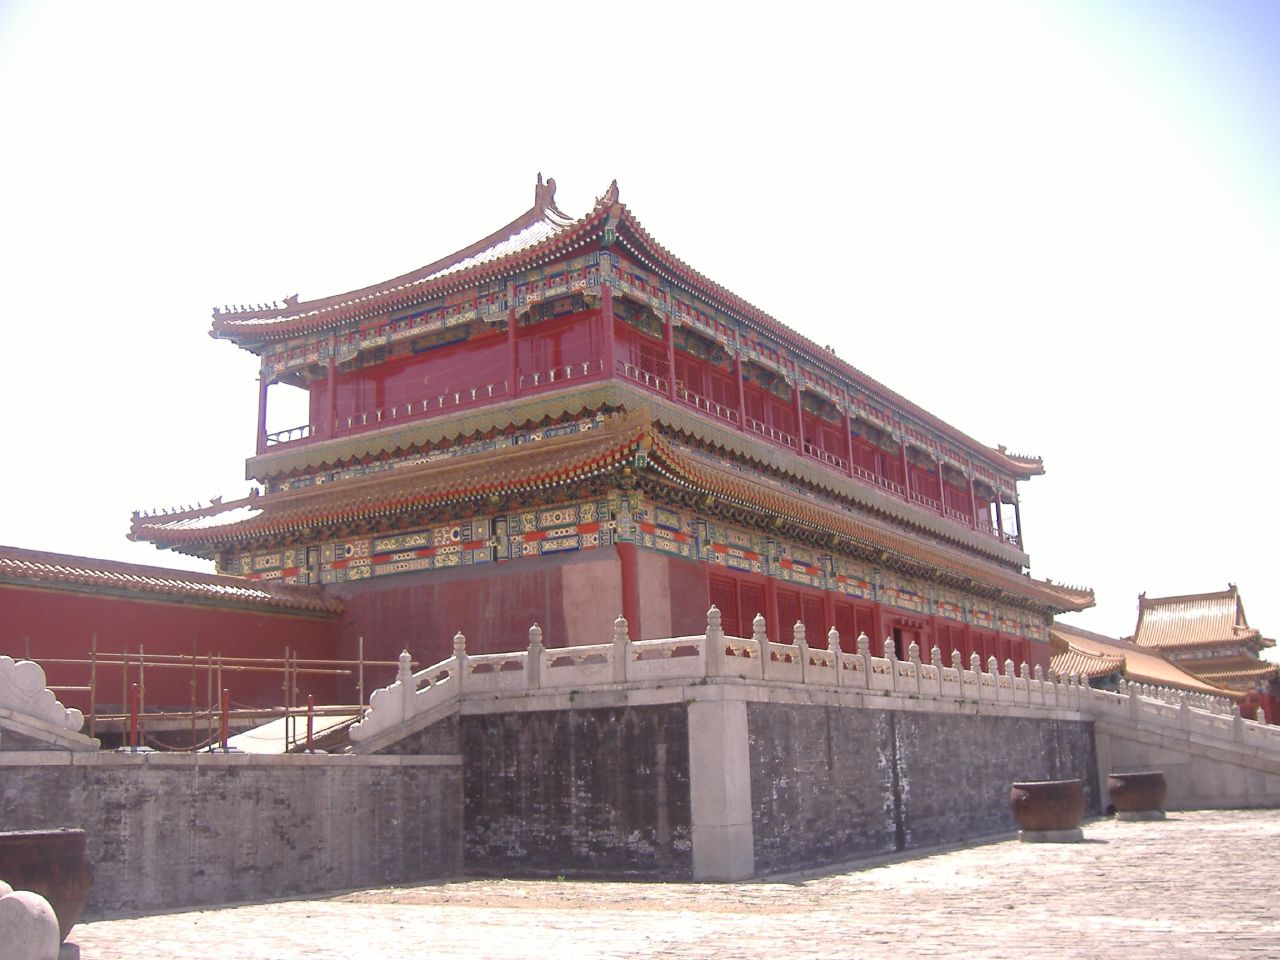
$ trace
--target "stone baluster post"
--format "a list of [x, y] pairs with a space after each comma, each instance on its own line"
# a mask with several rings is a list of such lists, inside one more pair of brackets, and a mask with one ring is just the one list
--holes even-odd
[[936, 673], [937, 691], [938, 698], [941, 699], [943, 692], [943, 671], [944, 667], [942, 657], [942, 653], [940, 647], [935, 643], [930, 650], [931, 665], [935, 668]]
[[982, 667], [980, 653], [974, 652], [970, 654], [969, 665], [969, 669], [974, 674], [976, 697], [978, 700], [982, 700], [982, 685], [981, 681]]
[[999, 664], [996, 657], [993, 655], [988, 657], [987, 664], [987, 671], [995, 680], [993, 687], [994, 699], [998, 702], [1000, 699], [1000, 689], [998, 681], [999, 673]]
[[397, 680], [400, 686], [402, 709], [402, 719], [406, 720], [412, 715], [412, 703], [416, 690], [416, 681], [412, 673], [411, 665], [412, 661], [409, 653], [406, 648], [398, 657]]
[[752, 640], [757, 648], [760, 661], [761, 680], [766, 679], [768, 670], [771, 664], [772, 656], [767, 633], [767, 626], [765, 618], [761, 613], [757, 613], [752, 622]]
[[1244, 738], [1243, 718], [1239, 710], [1233, 711], [1232, 724], [1232, 736], [1234, 741], [1242, 742]]
[[832, 660], [832, 664], [835, 672], [834, 681], [837, 686], [841, 686], [843, 682], [843, 669], [842, 654], [840, 644], [840, 636], [836, 628], [832, 626], [827, 634], [828, 647]]
[[1024, 682], [1025, 686], [1025, 696], [1024, 703], [1029, 705], [1031, 700], [1031, 679], [1029, 666], [1027, 662], [1023, 661], [1020, 666], [1019, 675]]
[[1190, 704], [1186, 693], [1182, 693], [1178, 704], [1179, 720], [1182, 729], [1190, 731], [1192, 720], [1190, 709]]
[[1039, 695], [1039, 701], [1042, 706], [1046, 705], [1045, 677], [1042, 665], [1037, 665], [1034, 669], [1034, 678], [1037, 684]]
[[619, 614], [614, 623], [612, 645], [613, 679], [615, 683], [625, 683], [627, 679], [627, 674], [631, 651], [627, 620]]
[[454, 655], [457, 667], [458, 692], [460, 699], [466, 688], [466, 675], [468, 671], [468, 659], [466, 651], [466, 638], [460, 631], [453, 637]]
[[865, 632], [860, 632], [856, 640], [857, 648], [857, 654], [861, 661], [861, 672], [863, 685], [865, 689], [870, 686], [871, 661], [870, 640]]
[[884, 641], [882, 653], [884, 658], [888, 660], [889, 666], [890, 690], [896, 692], [897, 688], [897, 657], [896, 646], [891, 636], [886, 636]]
[[913, 640], [908, 647], [908, 657], [909, 661], [912, 665], [914, 676], [914, 691], [917, 697], [921, 694], [921, 669], [920, 648], [917, 642]]
[[1262, 724], [1266, 723], [1265, 711], [1260, 705], [1255, 712], [1255, 719], [1257, 723]]
[[725, 652], [726, 642], [721, 623], [721, 611], [713, 604], [707, 612], [707, 626], [705, 642], [706, 671], [708, 676], [724, 676], [726, 665], [726, 657]]
[[531, 689], [537, 689], [541, 687], [542, 673], [544, 662], [544, 648], [542, 642], [543, 631], [536, 622], [529, 629], [529, 640], [526, 663], [526, 686]]
[[795, 649], [794, 655], [798, 658], [800, 666], [800, 683], [807, 682], [809, 651], [806, 636], [805, 626], [801, 621], [797, 621], [793, 627], [793, 645]]

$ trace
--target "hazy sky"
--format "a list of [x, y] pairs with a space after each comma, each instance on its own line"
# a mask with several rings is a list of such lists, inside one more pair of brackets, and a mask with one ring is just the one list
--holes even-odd
[[[1140, 590], [1155, 596], [1241, 586], [1251, 624], [1279, 637], [1275, 326], [1280, 297], [1280, 3], [1071, 1], [1035, 3], [689, 4], [0, 3], [1, 302], [4, 306], [6, 479], [0, 543], [156, 564], [205, 565], [125, 540], [130, 511], [243, 495], [255, 428], [256, 358], [207, 336], [212, 305], [327, 295], [408, 271], [478, 239], [528, 207], [538, 171], [557, 179], [559, 206], [580, 216], [616, 176], [623, 199], [663, 245], [704, 273], [978, 439], [1044, 457], [1048, 475], [1022, 485], [1025, 535], [1034, 575], [1094, 587], [1099, 605], [1073, 622], [1117, 636], [1131, 633]], [[277, 427], [306, 418], [277, 409]]]

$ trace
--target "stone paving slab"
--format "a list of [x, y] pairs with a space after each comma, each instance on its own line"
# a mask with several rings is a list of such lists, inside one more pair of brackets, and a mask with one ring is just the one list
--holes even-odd
[[1126, 823], [1103, 819], [1086, 824], [1084, 844], [991, 843], [873, 867], [738, 884], [680, 884], [478, 880], [362, 891], [333, 897], [277, 902], [81, 924], [72, 932], [85, 960], [355, 960], [359, 958], [520, 958], [763, 958], [797, 960], [927, 957], [1008, 958], [1125, 958], [1129, 960], [1280, 958], [1280, 887], [1275, 866], [1280, 850], [1280, 810], [1181, 812], [1162, 822]]

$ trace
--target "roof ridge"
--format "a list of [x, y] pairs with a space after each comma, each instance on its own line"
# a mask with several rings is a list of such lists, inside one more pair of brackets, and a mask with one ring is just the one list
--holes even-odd
[[728, 305], [775, 329], [773, 332], [792, 337], [811, 354], [810, 362], [827, 363], [835, 367], [832, 371], [885, 395], [885, 399], [900, 406], [926, 424], [951, 435], [952, 439], [992, 457], [1001, 457], [1017, 467], [1040, 463], [1043, 472], [1042, 461], [1039, 457], [1027, 457], [1008, 453], [1003, 445], [993, 447], [983, 443], [931, 413], [829, 350], [825, 349], [801, 333], [694, 268], [656, 240], [625, 204], [620, 204], [621, 214], [619, 224], [626, 223], [635, 230], [638, 238], [669, 261], [668, 267], [687, 272], [691, 283], [700, 282]]
[[297, 294], [285, 298], [285, 305], [213, 309], [215, 336], [218, 329], [228, 323], [261, 320], [287, 320], [325, 311], [364, 298], [390, 292], [441, 273], [544, 221], [556, 231], [535, 243], [533, 248], [551, 240], [564, 229], [586, 223], [602, 208], [604, 197], [598, 199], [596, 205], [582, 218], [575, 219], [561, 210], [555, 202], [556, 185], [554, 178], [544, 179], [539, 172], [535, 186], [533, 205], [514, 219], [480, 240], [423, 266], [389, 279], [313, 300], [300, 301]]

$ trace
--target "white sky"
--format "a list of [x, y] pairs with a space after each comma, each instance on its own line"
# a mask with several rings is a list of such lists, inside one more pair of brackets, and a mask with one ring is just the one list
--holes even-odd
[[868, 3], [843, 5], [547, 4], [0, 3], [0, 303], [4, 306], [6, 474], [0, 543], [156, 564], [205, 565], [124, 540], [131, 511], [241, 495], [255, 428], [256, 359], [207, 336], [212, 305], [327, 295], [412, 270], [481, 237], [528, 207], [537, 172], [557, 179], [559, 206], [577, 217], [616, 176], [624, 200], [663, 244], [698, 269], [981, 441], [1044, 456], [1048, 474], [1021, 486], [1033, 575], [1093, 586], [1099, 605], [1073, 622], [1117, 636], [1132, 632], [1139, 590], [1155, 596], [1241, 586], [1251, 624], [1279, 636], [1275, 327], [1280, 298], [1280, 4], [1229, 2]]

